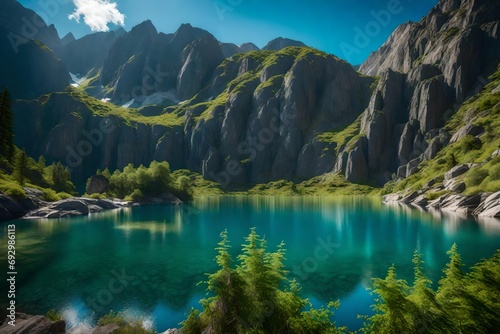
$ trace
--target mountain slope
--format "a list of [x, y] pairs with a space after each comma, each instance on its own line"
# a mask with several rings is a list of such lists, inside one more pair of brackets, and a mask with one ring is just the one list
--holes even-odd
[[[27, 135], [17, 141], [35, 156], [43, 153], [50, 159], [66, 158], [64, 143], [75, 149], [98, 124], [100, 119], [110, 116], [117, 128], [83, 165], [75, 167], [75, 173], [87, 178], [97, 167], [122, 167], [129, 163], [140, 164], [159, 158], [165, 159], [178, 168], [188, 168], [224, 185], [245, 186], [283, 179], [298, 181], [333, 172], [352, 182], [383, 185], [392, 180], [414, 179], [430, 166], [468, 133], [490, 151], [497, 142], [497, 133], [486, 129], [494, 124], [496, 87], [489, 87], [486, 95], [477, 95], [489, 80], [495, 82], [494, 72], [500, 59], [499, 34], [500, 13], [497, 1], [443, 0], [418, 23], [408, 23], [398, 28], [384, 45], [360, 66], [360, 71], [373, 77], [356, 72], [352, 66], [331, 55], [303, 46], [286, 46], [296, 41], [278, 39], [270, 42], [266, 49], [227, 56], [237, 50], [234, 45], [222, 44], [206, 31], [184, 24], [173, 34], [159, 33], [149, 20], [112, 39], [114, 43], [108, 49], [84, 60], [68, 55], [65, 62], [75, 69], [80, 65], [83, 71], [93, 68], [92, 75], [79, 88], [15, 104], [20, 121], [33, 114], [33, 121], [17, 131]], [[72, 45], [101, 45], [110, 35], [96, 35], [66, 43], [66, 51]], [[474, 96], [485, 105], [464, 112], [464, 102]], [[100, 99], [137, 108], [123, 108], [94, 99]], [[251, 50], [256, 46], [248, 44], [240, 49]]]
[[32, 98], [48, 92], [63, 90], [69, 83], [69, 76], [66, 68], [53, 51], [60, 50], [60, 42], [57, 32], [53, 26], [48, 27], [42, 19], [32, 11], [21, 6], [16, 0], [4, 0], [0, 4], [0, 88], [9, 87], [14, 98]]
[[465, 99], [478, 92], [473, 90], [477, 84], [486, 82], [486, 78], [496, 67], [500, 58], [499, 37], [500, 12], [498, 1], [461, 1], [443, 0], [418, 23], [408, 23], [399, 27], [382, 47], [368, 58], [360, 68], [363, 73], [380, 76], [378, 84], [362, 120], [361, 132], [367, 139], [366, 153], [371, 177], [376, 178], [381, 185], [390, 180], [393, 174], [400, 178], [405, 178], [417, 172], [419, 164], [434, 157], [441, 148], [447, 145], [452, 134], [444, 127], [452, 114], [459, 108]]

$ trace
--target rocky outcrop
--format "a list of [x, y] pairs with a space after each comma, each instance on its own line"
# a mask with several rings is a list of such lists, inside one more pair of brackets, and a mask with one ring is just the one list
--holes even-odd
[[[112, 334], [118, 332], [120, 328], [120, 325], [112, 323], [104, 326], [97, 326], [92, 328], [83, 326], [78, 326], [66, 331], [66, 323], [64, 320], [56, 321], [51, 321], [43, 316], [34, 316], [21, 313], [15, 313], [15, 327], [8, 324], [9, 319], [3, 321], [0, 325], [0, 332], [3, 334], [78, 334]], [[180, 332], [176, 329], [170, 329], [162, 334], [177, 334]]]
[[[369, 75], [379, 75], [380, 79], [368, 107], [363, 116], [362, 131], [368, 138], [368, 162], [371, 177], [380, 180], [381, 185], [389, 180], [382, 175], [397, 174], [398, 178], [405, 178], [413, 174], [417, 167], [408, 163], [418, 158], [420, 162], [434, 158], [441, 149], [450, 143], [450, 138], [443, 128], [447, 119], [462, 103], [466, 97], [478, 92], [473, 90], [478, 81], [484, 82], [481, 76], [487, 77], [492, 68], [496, 68], [500, 54], [498, 27], [500, 23], [500, 5], [498, 1], [490, 0], [481, 2], [469, 1], [442, 0], [418, 23], [408, 23], [398, 27], [384, 45], [367, 59], [360, 67], [360, 71]], [[456, 132], [451, 139], [451, 144], [469, 134], [475, 136], [480, 135], [485, 129], [468, 124]]]
[[449, 194], [443, 195], [433, 200], [429, 200], [425, 194], [429, 192], [421, 191], [420, 192], [398, 193], [384, 196], [384, 203], [398, 203], [404, 205], [409, 205], [421, 207], [428, 209], [436, 209], [444, 211], [453, 212], [464, 214], [471, 214], [477, 217], [490, 218], [500, 218], [500, 192], [492, 194], [490, 193], [471, 195]]
[[107, 178], [102, 175], [93, 175], [89, 180], [87, 186], [86, 193], [90, 195], [93, 194], [100, 194], [107, 193], [108, 189], [108, 186], [109, 182]]
[[72, 95], [67, 93], [53, 94], [40, 100], [30, 101], [19, 101], [13, 105], [16, 143], [20, 147], [25, 147], [30, 156], [37, 156], [44, 155], [48, 161], [61, 161], [72, 169], [72, 176], [78, 180], [85, 180], [94, 175], [97, 169], [109, 168], [110, 170], [121, 169], [130, 163], [137, 165], [143, 164], [148, 165], [152, 160], [163, 161], [169, 161], [172, 169], [177, 169], [183, 167], [184, 134], [181, 125], [164, 126], [139, 123], [132, 124], [116, 116], [95, 115], [92, 106]]
[[[102, 92], [102, 97], [111, 98], [116, 104], [123, 104], [132, 100], [140, 105], [145, 101], [147, 96], [173, 91], [180, 87], [180, 95], [184, 98], [190, 98], [210, 76], [213, 70], [224, 58], [219, 43], [207, 32], [198, 28], [194, 28], [188, 24], [182, 24], [175, 34], [158, 33], [153, 24], [148, 20], [135, 27], [130, 31], [117, 38], [115, 43], [111, 47], [104, 61], [100, 83], [109, 89]], [[175, 96], [169, 100], [177, 100]], [[189, 45], [188, 51], [184, 52]]]
[[7, 196], [3, 194], [0, 194], [0, 221], [4, 221], [19, 218], [25, 215], [29, 212], [43, 206], [48, 203], [43, 200], [44, 194], [40, 191], [36, 189], [28, 188], [23, 188], [26, 194], [26, 198], [22, 199], [17, 199]]
[[129, 202], [117, 200], [106, 200], [82, 198], [73, 198], [53, 203], [45, 207], [30, 212], [23, 218], [27, 219], [50, 218], [59, 218], [79, 216], [87, 215], [90, 213], [95, 213], [107, 210], [117, 209], [129, 206]]
[[225, 58], [218, 42], [212, 35], [206, 35], [188, 46], [183, 50], [181, 61], [183, 65], [178, 75], [177, 84], [177, 94], [180, 99], [184, 100], [194, 96], [210, 79], [214, 70], [222, 61]]
[[[355, 120], [364, 109], [370, 95], [372, 79], [360, 76], [346, 63], [334, 57], [310, 49], [288, 48], [269, 56], [268, 60], [244, 55], [227, 60], [215, 70], [208, 87], [197, 96], [201, 101], [208, 97], [210, 107], [197, 105], [187, 108], [185, 124], [187, 159], [187, 167], [211, 179], [227, 181], [232, 184], [251, 184], [283, 179], [304, 179], [330, 172], [335, 164], [334, 149], [335, 145], [318, 140], [317, 135], [337, 128], [348, 120]], [[223, 95], [224, 103], [210, 106], [210, 100], [219, 95]], [[208, 109], [211, 114], [200, 117]]]
[[498, 59], [500, 49], [498, 45], [498, 24], [500, 20], [500, 4], [496, 0], [476, 1], [441, 0], [420, 22], [405, 24], [396, 29], [384, 45], [374, 53], [362, 64], [360, 71], [370, 75], [379, 75], [389, 68], [400, 72], [407, 73], [418, 64], [429, 64], [436, 65], [443, 75], [444, 82], [453, 89], [455, 97], [460, 100], [464, 98], [466, 93], [470, 90], [483, 70]]
[[473, 212], [474, 216], [485, 217], [491, 217], [500, 218], [500, 192], [490, 194], [483, 194], [481, 202]]
[[65, 321], [59, 321], [53, 322], [42, 316], [33, 316], [22, 313], [15, 313], [15, 326], [8, 325], [9, 319], [4, 320], [0, 325], [0, 332], [4, 334], [66, 334], [66, 325]]
[[126, 33], [122, 28], [115, 31], [103, 32], [87, 35], [77, 40], [68, 38], [64, 41], [64, 45], [60, 53], [61, 54], [61, 58], [68, 69], [72, 73], [84, 76], [92, 69], [96, 71], [102, 67], [106, 58], [108, 55], [111, 48], [118, 38]]

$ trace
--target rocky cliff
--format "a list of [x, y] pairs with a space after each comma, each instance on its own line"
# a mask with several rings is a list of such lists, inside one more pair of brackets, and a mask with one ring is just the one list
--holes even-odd
[[[218, 42], [209, 32], [184, 24], [173, 34], [160, 34], [149, 20], [126, 32], [91, 35], [79, 40], [65, 39], [61, 53], [67, 67], [79, 74], [94, 68], [86, 85], [60, 93], [54, 93], [29, 101], [18, 101], [15, 105], [17, 144], [34, 156], [43, 154], [49, 159], [66, 161], [78, 178], [86, 179], [98, 168], [121, 168], [129, 163], [145, 164], [154, 159], [169, 161], [173, 168], [188, 168], [227, 185], [246, 185], [282, 179], [301, 180], [331, 172], [341, 173], [350, 182], [384, 184], [393, 179], [405, 179], [417, 173], [446, 147], [468, 134], [475, 136], [485, 133], [485, 127], [457, 112], [468, 98], [478, 93], [496, 67], [500, 58], [499, 28], [500, 12], [498, 0], [443, 0], [418, 23], [407, 23], [396, 29], [387, 42], [361, 65], [358, 73], [351, 65], [333, 56], [307, 47], [299, 42], [280, 38], [272, 41], [261, 51], [251, 44], [239, 46]], [[96, 134], [101, 126], [113, 128], [111, 132]], [[490, 132], [491, 136], [483, 139], [493, 143], [498, 138]], [[86, 56], [80, 58], [75, 55], [80, 47]], [[102, 45], [94, 51], [90, 45]], [[489, 93], [496, 97], [493, 86]]]
[[486, 85], [488, 76], [495, 70], [500, 58], [499, 28], [500, 24], [500, 5], [499, 1], [451, 0], [442, 0], [419, 22], [405, 24], [396, 29], [385, 44], [368, 58], [359, 68], [362, 73], [379, 76], [379, 81], [362, 121], [361, 133], [365, 135], [368, 142], [366, 154], [371, 175], [382, 184], [388, 181], [392, 173], [397, 173], [397, 177], [405, 178], [415, 173], [419, 164], [424, 160], [432, 159], [442, 147], [447, 145], [451, 136], [444, 127], [451, 117], [467, 99], [478, 92], [478, 85]]

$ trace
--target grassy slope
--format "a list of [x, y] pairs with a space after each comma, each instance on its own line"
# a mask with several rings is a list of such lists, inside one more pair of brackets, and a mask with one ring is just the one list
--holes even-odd
[[125, 123], [130, 124], [141, 123], [149, 125], [162, 125], [170, 127], [183, 124], [183, 118], [179, 115], [175, 113], [170, 113], [166, 112], [158, 116], [144, 116], [139, 113], [138, 109], [121, 107], [113, 104], [104, 102], [94, 98], [89, 95], [82, 89], [72, 89], [67, 92], [60, 94], [66, 94], [83, 103], [91, 110], [94, 115], [99, 116], [116, 116], [124, 120]]

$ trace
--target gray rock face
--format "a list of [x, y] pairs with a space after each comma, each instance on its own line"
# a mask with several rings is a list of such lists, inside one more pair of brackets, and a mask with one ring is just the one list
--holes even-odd
[[71, 38], [72, 35], [65, 40], [61, 52], [61, 58], [69, 71], [75, 74], [79, 74], [83, 76], [93, 68], [97, 69], [102, 67], [105, 60], [111, 48], [118, 38], [124, 34], [125, 30], [117, 30], [119, 31], [101, 32], [85, 36], [77, 40]]
[[[500, 4], [494, 0], [483, 1], [479, 7], [475, 1], [441, 0], [438, 5], [418, 23], [407, 23], [396, 29], [385, 44], [365, 61], [359, 69], [364, 73], [374, 75], [379, 74], [390, 68], [407, 74], [416, 64], [437, 64], [444, 77], [444, 82], [453, 89], [455, 97], [459, 99], [463, 98], [467, 91], [471, 89], [478, 76], [489, 62], [498, 58], [500, 50], [497, 46], [498, 36], [494, 22], [498, 21], [500, 16]], [[450, 7], [457, 10], [450, 11]]]
[[485, 129], [479, 126], [476, 126], [472, 124], [468, 124], [460, 128], [452, 137], [450, 141], [450, 143], [454, 143], [458, 141], [468, 135], [476, 136], [480, 135], [484, 133]]
[[24, 188], [27, 197], [25, 199], [19, 200], [10, 197], [0, 193], [0, 221], [4, 221], [21, 217], [28, 213], [30, 211], [34, 210], [47, 204], [43, 199], [45, 195], [40, 191], [36, 189]]
[[183, 64], [178, 76], [177, 87], [177, 93], [180, 99], [184, 100], [194, 96], [208, 81], [211, 77], [214, 70], [222, 61], [225, 58], [222, 52], [218, 42], [212, 35], [207, 35], [194, 42], [184, 49], [181, 60]]
[[454, 167], [446, 173], [444, 177], [446, 182], [447, 181], [450, 180], [459, 176], [465, 173], [470, 169], [469, 165], [465, 164], [463, 164]]
[[[106, 117], [94, 115], [88, 106], [67, 94], [52, 94], [42, 106], [39, 101], [21, 101], [13, 105], [16, 140], [16, 144], [21, 147], [25, 147], [31, 156], [43, 155], [50, 161], [61, 161], [72, 168], [72, 173], [75, 179], [85, 180], [94, 175], [96, 170], [108, 167], [112, 171], [118, 168], [122, 169], [130, 162], [137, 166], [141, 164], [149, 164], [152, 160], [169, 161], [173, 170], [184, 166], [183, 159], [184, 134], [181, 126], [174, 126], [170, 127], [155, 125], [147, 125], [140, 123], [136, 125], [125, 123], [115, 116]], [[68, 110], [78, 110], [79, 114], [69, 113]]]
[[[108, 97], [118, 104], [122, 104], [134, 99], [138, 101], [144, 101], [145, 97], [156, 93], [172, 91], [178, 88], [178, 79], [185, 79], [181, 85], [181, 95], [186, 96], [193, 92], [189, 87], [189, 83], [199, 89], [204, 80], [212, 74], [215, 59], [224, 58], [218, 42], [212, 43], [213, 37], [207, 32], [201, 29], [195, 28], [188, 24], [182, 24], [175, 34], [168, 34], [159, 33], [150, 21], [145, 21], [130, 31], [118, 37], [105, 58], [100, 79], [101, 84], [110, 88], [111, 93], [107, 93], [102, 97]], [[183, 53], [188, 45], [190, 50]], [[198, 40], [207, 37], [202, 43]], [[205, 63], [207, 68], [199, 67]], [[202, 48], [206, 44], [207, 48]], [[186, 74], [180, 75], [181, 72]], [[200, 71], [199, 75], [196, 71]]]
[[95, 175], [90, 178], [87, 188], [87, 194], [102, 194], [107, 192], [108, 190], [108, 186], [109, 182], [104, 176], [100, 175]]
[[[435, 157], [441, 148], [449, 143], [446, 137], [430, 142], [428, 135], [445, 125], [446, 119], [453, 110], [452, 105], [458, 106], [463, 102], [465, 97], [473, 88], [480, 75], [490, 66], [495, 66], [500, 56], [498, 25], [500, 18], [500, 5], [498, 1], [490, 0], [482, 2], [480, 7], [475, 1], [441, 0], [437, 6], [418, 23], [408, 23], [397, 28], [384, 45], [367, 59], [360, 67], [360, 71], [369, 75], [379, 75], [380, 79], [371, 101], [363, 116], [362, 131], [368, 137], [368, 163], [372, 177], [386, 172], [397, 173], [399, 177], [407, 177], [403, 166], [413, 159], [424, 153], [424, 160]], [[485, 130], [472, 126], [468, 126], [459, 130], [452, 139], [452, 143], [467, 134], [478, 135]]]
[[[243, 85], [229, 85], [226, 104], [214, 107], [209, 118], [196, 119], [205, 109], [189, 109], [186, 114], [185, 128], [188, 157], [187, 166], [194, 171], [204, 170], [226, 175], [231, 170], [237, 170], [230, 178], [233, 184], [259, 183], [282, 179], [308, 178], [332, 171], [335, 164], [334, 143], [325, 143], [316, 139], [317, 133], [331, 130], [344, 123], [346, 119], [353, 120], [362, 112], [369, 98], [371, 79], [361, 77], [348, 65], [331, 56], [321, 56], [310, 50], [301, 60], [286, 52], [278, 55], [280, 61], [263, 66], [262, 61], [245, 56], [226, 60], [223, 68], [219, 67], [215, 72], [207, 90], [211, 96], [222, 93], [221, 88], [240, 76], [250, 76]], [[220, 155], [220, 170], [213, 170], [212, 157], [216, 156], [211, 147], [216, 148]], [[356, 95], [348, 94], [353, 90], [357, 91]], [[226, 74], [219, 76], [219, 70]]]
[[15, 326], [10, 326], [8, 323], [9, 319], [4, 320], [0, 325], [0, 332], [4, 334], [66, 334], [66, 323], [62, 321], [53, 322], [44, 317], [40, 316], [33, 316], [22, 313], [16, 313], [16, 317]]
[[500, 218], [500, 192], [496, 192], [498, 193], [491, 194], [485, 198], [481, 203], [475, 210], [473, 213], [476, 216], [483, 217], [487, 217]]
[[365, 155], [366, 147], [366, 138], [362, 138], [355, 144], [355, 148], [349, 153], [347, 161], [346, 168], [345, 176], [348, 181], [355, 183], [366, 182], [368, 179], [368, 165], [366, 161]]

